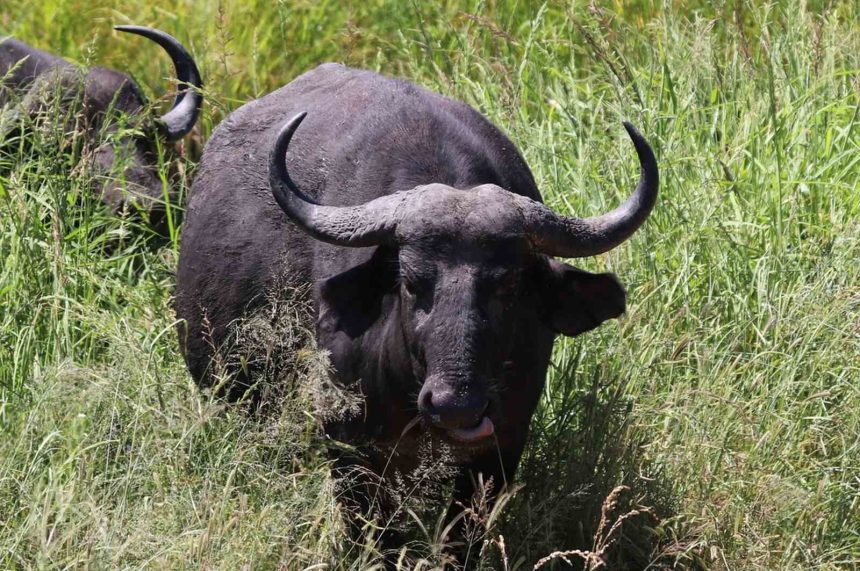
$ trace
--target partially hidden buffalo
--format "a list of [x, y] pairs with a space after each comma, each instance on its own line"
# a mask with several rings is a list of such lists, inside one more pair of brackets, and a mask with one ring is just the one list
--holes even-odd
[[[171, 109], [153, 122], [142, 120], [147, 103], [138, 85], [128, 74], [101, 67], [82, 67], [11, 38], [0, 41], [0, 106], [7, 106], [0, 118], [0, 142], [28, 120], [36, 119], [41, 115], [59, 115], [67, 124], [63, 126], [67, 131], [79, 129], [89, 142], [107, 141], [92, 149], [92, 166], [100, 178], [98, 191], [102, 200], [114, 210], [122, 210], [132, 202], [148, 213], [156, 226], [165, 199], [163, 185], [158, 171], [157, 138], [165, 142], [177, 141], [191, 131], [198, 117], [202, 101], [200, 73], [190, 54], [175, 38], [159, 30], [138, 26], [115, 26], [116, 30], [146, 37], [163, 48], [173, 62], [179, 83], [178, 93]], [[118, 132], [121, 118], [130, 126], [113, 142], [106, 135]]]
[[[354, 417], [325, 422], [326, 434], [351, 444], [357, 452], [337, 453], [335, 476], [362, 468], [380, 476], [416, 465], [419, 443], [433, 442], [447, 448], [457, 470], [450, 518], [473, 497], [478, 474], [494, 482], [494, 494], [511, 481], [527, 439], [529, 422], [541, 394], [556, 335], [577, 336], [625, 312], [625, 292], [613, 274], [592, 274], [556, 260], [552, 257], [589, 257], [609, 251], [630, 237], [649, 215], [658, 194], [658, 167], [650, 146], [631, 124], [625, 123], [642, 167], [637, 189], [619, 208], [600, 216], [581, 219], [559, 215], [543, 205], [532, 174], [513, 143], [473, 108], [403, 81], [327, 63], [304, 74], [282, 88], [233, 112], [217, 129], [206, 147], [191, 189], [179, 260], [176, 301], [182, 347], [189, 371], [199, 385], [211, 387], [213, 350], [227, 341], [232, 324], [260, 305], [283, 274], [310, 289], [318, 344], [330, 353], [334, 382], [362, 394], [362, 412]], [[253, 380], [241, 369], [228, 396], [236, 398]], [[368, 510], [371, 500], [357, 492], [343, 498], [350, 507]]]

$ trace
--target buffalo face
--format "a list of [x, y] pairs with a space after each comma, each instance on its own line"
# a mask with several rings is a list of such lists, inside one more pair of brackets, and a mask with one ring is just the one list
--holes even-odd
[[502, 409], [499, 403], [500, 388], [504, 385], [505, 363], [509, 361], [518, 315], [523, 309], [524, 295], [527, 291], [525, 269], [531, 261], [525, 237], [506, 230], [517, 227], [517, 210], [494, 204], [494, 199], [504, 201], [506, 192], [494, 187], [463, 191], [437, 185], [415, 190], [415, 206], [419, 208], [399, 232], [401, 245], [398, 252], [402, 325], [413, 367], [413, 376], [422, 381], [415, 405], [429, 425], [456, 441], [473, 444], [492, 435]]
[[414, 190], [396, 234], [398, 244], [400, 315], [415, 377], [422, 382], [415, 404], [428, 425], [451, 441], [471, 446], [487, 445], [497, 425], [503, 425], [519, 405], [517, 394], [511, 394], [510, 369], [522, 341], [516, 334], [538, 320], [550, 338], [557, 333], [576, 335], [624, 312], [624, 291], [613, 276], [591, 274], [547, 258], [534, 248], [523, 228], [524, 217], [511, 193], [492, 184], [463, 191], [437, 184]]

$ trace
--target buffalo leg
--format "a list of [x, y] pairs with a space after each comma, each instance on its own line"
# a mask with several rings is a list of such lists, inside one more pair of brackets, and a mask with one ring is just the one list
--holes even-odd
[[449, 540], [458, 546], [453, 550], [459, 564], [465, 569], [475, 568], [479, 560], [480, 545], [485, 536], [485, 518], [489, 517], [500, 494], [513, 484], [513, 477], [518, 465], [523, 448], [523, 444], [507, 449], [505, 454], [501, 454], [495, 449], [478, 457], [461, 469], [454, 486], [453, 500], [447, 512], [446, 521], [450, 522], [460, 517], [449, 536]]
[[397, 530], [385, 525], [387, 518], [389, 503], [384, 481], [370, 469], [360, 459], [350, 455], [338, 456], [332, 468], [332, 475], [335, 480], [336, 497], [341, 504], [341, 510], [348, 527], [351, 540], [362, 547], [371, 535], [375, 537], [376, 545], [383, 553], [386, 568], [392, 568], [397, 556], [397, 549], [402, 546], [404, 539]]

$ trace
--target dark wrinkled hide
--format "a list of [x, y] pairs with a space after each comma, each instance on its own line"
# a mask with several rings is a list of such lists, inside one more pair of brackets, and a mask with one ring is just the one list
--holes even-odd
[[0, 42], [0, 75], [4, 76], [9, 75], [0, 87], [0, 105], [5, 105], [11, 98], [14, 90], [22, 90], [29, 86], [39, 75], [51, 68], [69, 66], [69, 64], [60, 58], [32, 47], [17, 40], [10, 38]]
[[[94, 172], [97, 176], [99, 197], [117, 213], [132, 207], [145, 212], [153, 229], [162, 234], [167, 230], [163, 216], [165, 196], [158, 170], [156, 131], [154, 125], [133, 121], [144, 112], [146, 100], [138, 85], [128, 74], [101, 67], [80, 67], [14, 39], [0, 41], [0, 105], [6, 106], [0, 119], [0, 139], [11, 134], [13, 130], [24, 123], [21, 116], [38, 121], [65, 115], [71, 122], [63, 126], [67, 133], [77, 128], [83, 131], [88, 142], [97, 141], [111, 132], [116, 132], [122, 118], [126, 119], [125, 126], [143, 130], [143, 136], [126, 135], [90, 150]], [[176, 200], [171, 188], [169, 200]]]
[[[176, 304], [185, 359], [196, 382], [210, 386], [211, 348], [226, 342], [230, 324], [259, 304], [269, 286], [285, 273], [298, 283], [312, 284], [318, 343], [330, 352], [337, 382], [349, 386], [360, 382], [366, 413], [348, 422], [328, 423], [325, 430], [333, 437], [356, 444], [375, 443], [378, 453], [364, 446], [370, 468], [380, 475], [389, 451], [418, 410], [419, 393], [437, 409], [438, 417], [409, 431], [397, 446], [393, 467], [413, 466], [419, 435], [428, 431], [437, 439], [450, 442], [461, 468], [454, 499], [466, 503], [473, 492], [471, 477], [478, 472], [494, 479], [497, 490], [513, 476], [526, 441], [530, 419], [543, 388], [555, 335], [576, 335], [624, 312], [625, 293], [612, 274], [590, 274], [541, 255], [519, 229], [521, 219], [506, 197], [514, 193], [541, 200], [531, 172], [510, 140], [472, 108], [405, 82], [328, 63], [304, 74], [283, 88], [238, 109], [219, 126], [208, 143], [191, 190], [179, 261]], [[360, 248], [341, 247], [315, 240], [289, 221], [273, 199], [268, 182], [267, 157], [283, 124], [301, 111], [308, 112], [287, 153], [288, 172], [302, 192], [322, 205], [359, 205], [384, 195], [431, 184], [406, 197], [396, 243]], [[449, 429], [473, 427], [485, 413], [495, 425], [495, 436], [466, 445], [449, 438]], [[248, 380], [240, 374], [228, 396], [238, 398]], [[356, 459], [341, 457], [335, 469], [346, 471]]]

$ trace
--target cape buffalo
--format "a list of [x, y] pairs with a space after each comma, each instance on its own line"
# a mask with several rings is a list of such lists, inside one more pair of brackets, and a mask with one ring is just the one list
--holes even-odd
[[[176, 303], [185, 360], [196, 383], [207, 387], [215, 381], [209, 371], [214, 349], [227, 341], [232, 323], [261, 303], [282, 274], [310, 288], [318, 345], [330, 353], [334, 382], [362, 394], [362, 414], [324, 423], [328, 436], [351, 443], [357, 452], [337, 455], [335, 476], [359, 465], [378, 475], [416, 465], [419, 440], [447, 448], [458, 468], [451, 516], [473, 496], [477, 473], [494, 480], [496, 493], [514, 474], [527, 438], [529, 422], [541, 394], [556, 335], [577, 336], [625, 312], [625, 292], [613, 274], [591, 274], [552, 258], [596, 256], [621, 244], [647, 219], [658, 194], [658, 168], [652, 149], [632, 125], [625, 123], [642, 167], [636, 191], [617, 210], [585, 219], [560, 216], [544, 206], [530, 170], [512, 142], [475, 109], [407, 82], [327, 63], [304, 74], [282, 88], [233, 112], [217, 129], [206, 147], [191, 190], [179, 261]], [[228, 395], [236, 399], [252, 380], [243, 369]], [[366, 510], [371, 500], [356, 492], [344, 500]]]
[[82, 67], [13, 39], [0, 41], [0, 104], [9, 106], [0, 118], [0, 142], [27, 120], [43, 116], [56, 117], [58, 102], [65, 130], [82, 129], [89, 143], [104, 140], [104, 135], [118, 130], [121, 118], [131, 119], [130, 125], [136, 127], [139, 134], [124, 133], [118, 140], [106, 142], [93, 149], [92, 160], [96, 172], [103, 175], [99, 190], [102, 200], [116, 210], [121, 210], [132, 200], [150, 214], [150, 220], [156, 227], [165, 196], [157, 165], [157, 136], [168, 142], [177, 141], [190, 131], [197, 119], [202, 102], [200, 74], [190, 54], [175, 38], [159, 30], [137, 26], [115, 26], [116, 30], [144, 36], [161, 46], [172, 59], [180, 85], [179, 91], [171, 110], [151, 124], [135, 119], [142, 116], [147, 102], [136, 82], [127, 74], [101, 67]]

